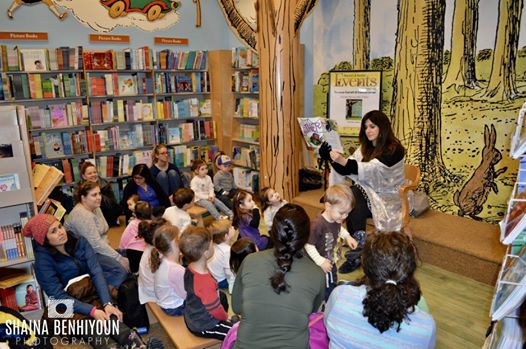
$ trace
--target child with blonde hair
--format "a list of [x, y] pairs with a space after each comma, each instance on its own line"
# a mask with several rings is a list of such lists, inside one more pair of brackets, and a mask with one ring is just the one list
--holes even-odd
[[233, 224], [234, 228], [238, 229], [240, 237], [248, 237], [254, 241], [260, 251], [261, 251], [269, 247], [269, 240], [268, 236], [262, 236], [259, 231], [260, 217], [259, 209], [253, 199], [252, 194], [246, 191], [241, 190], [234, 196], [234, 205], [233, 209], [234, 213]]
[[272, 226], [272, 222], [275, 215], [280, 208], [284, 206], [287, 202], [286, 200], [282, 199], [279, 193], [273, 189], [269, 187], [264, 187], [261, 191], [260, 195], [264, 219], [267, 230], [270, 232]]
[[219, 289], [228, 289], [230, 284], [233, 283], [234, 276], [230, 268], [229, 262], [230, 258], [230, 252], [231, 248], [228, 242], [232, 239], [235, 234], [235, 230], [231, 224], [231, 222], [227, 220], [220, 220], [212, 222], [208, 227], [210, 234], [211, 232], [214, 248], [214, 254], [212, 258], [208, 260], [208, 267], [212, 276], [217, 280]]
[[206, 208], [215, 219], [221, 219], [225, 218], [220, 214], [219, 210], [225, 214], [230, 218], [232, 217], [232, 211], [222, 202], [215, 197], [214, 186], [211, 178], [208, 174], [208, 167], [205, 161], [198, 159], [193, 161], [192, 168], [195, 174], [191, 181], [190, 187], [195, 192], [195, 203], [199, 206]]
[[355, 249], [359, 244], [342, 225], [343, 222], [353, 208], [354, 202], [354, 197], [349, 187], [344, 184], [336, 184], [327, 189], [324, 196], [324, 203], [325, 209], [311, 222], [310, 235], [308, 242], [304, 247], [311, 259], [326, 273], [326, 290], [325, 299], [327, 299], [337, 283], [336, 252], [338, 238], [344, 238], [351, 249]]
[[184, 279], [185, 269], [179, 262], [179, 256], [180, 252], [178, 244], [179, 231], [177, 227], [169, 224], [165, 224], [157, 229], [155, 233], [153, 242], [155, 248], [152, 250], [150, 258], [150, 267], [153, 274], [154, 272], [154, 289], [159, 307], [167, 314], [173, 316], [179, 316], [183, 315], [184, 309], [184, 302], [186, 298], [186, 293], [184, 285]]

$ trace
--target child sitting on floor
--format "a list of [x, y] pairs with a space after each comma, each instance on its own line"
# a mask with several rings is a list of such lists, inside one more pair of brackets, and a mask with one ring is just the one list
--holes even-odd
[[275, 215], [279, 209], [287, 203], [287, 201], [281, 198], [280, 194], [270, 187], [266, 187], [261, 190], [260, 198], [261, 196], [262, 207], [265, 224], [269, 233], [272, 226], [272, 222]]
[[177, 227], [169, 224], [165, 224], [156, 230], [154, 237], [154, 243], [155, 249], [151, 252], [150, 263], [151, 270], [154, 274], [154, 289], [159, 307], [167, 314], [173, 316], [179, 316], [183, 315], [184, 309], [184, 302], [186, 298], [186, 293], [184, 283], [185, 268], [179, 262], [179, 248], [178, 243], [179, 231]]
[[135, 205], [133, 212], [133, 216], [124, 231], [121, 237], [119, 248], [122, 252], [128, 249], [142, 251], [146, 248], [146, 244], [144, 239], [140, 238], [138, 233], [139, 223], [142, 221], [151, 219], [152, 211], [151, 207], [149, 203], [144, 201], [138, 201]]
[[325, 301], [327, 299], [337, 283], [336, 254], [336, 250], [338, 238], [344, 238], [351, 249], [355, 249], [358, 243], [342, 225], [342, 222], [346, 219], [354, 204], [354, 197], [349, 187], [344, 184], [337, 184], [328, 188], [324, 196], [324, 203], [325, 209], [311, 222], [310, 235], [308, 242], [304, 247], [311, 259], [326, 273], [327, 280], [326, 285]]
[[163, 217], [179, 229], [181, 235], [186, 228], [186, 227], [193, 223], [190, 215], [188, 214], [187, 210], [191, 208], [193, 205], [195, 195], [192, 189], [184, 188], [180, 188], [174, 192], [172, 196], [172, 200], [175, 206], [170, 207], [165, 210]]
[[[208, 166], [202, 159], [196, 159], [191, 166], [195, 174], [191, 181], [191, 188], [195, 194], [195, 203], [199, 206], [206, 208], [215, 219], [232, 218], [232, 211], [222, 202], [216, 198], [214, 191], [214, 187], [212, 180], [208, 174]], [[229, 217], [222, 216], [218, 210], [221, 211]]]
[[240, 237], [248, 237], [254, 241], [260, 251], [261, 251], [269, 247], [269, 237], [261, 235], [259, 230], [260, 218], [259, 210], [254, 201], [252, 195], [248, 192], [240, 190], [234, 198], [234, 213], [233, 224], [234, 228], [238, 229]]
[[232, 226], [230, 221], [226, 220], [220, 220], [218, 221], [214, 221], [208, 228], [208, 229], [212, 236], [214, 248], [214, 254], [212, 258], [208, 260], [208, 267], [212, 276], [217, 280], [219, 289], [228, 289], [233, 280], [234, 276], [231, 271], [229, 263], [231, 246], [227, 243], [232, 239], [235, 234], [235, 230]]
[[191, 333], [197, 336], [208, 338], [212, 338], [223, 340], [233, 324], [227, 320], [228, 301], [226, 297], [223, 293], [218, 291], [217, 281], [211, 275], [207, 267], [207, 260], [212, 257], [214, 250], [210, 233], [205, 228], [189, 226], [182, 235], [180, 241], [180, 247], [183, 254], [189, 263], [184, 275], [184, 283], [187, 296], [185, 304], [184, 318], [186, 325]]
[[256, 244], [249, 238], [240, 238], [231, 246], [230, 253], [230, 259], [229, 261], [230, 269], [234, 276], [233, 282], [231, 284], [229, 281], [229, 292], [232, 293], [233, 286], [235, 282], [235, 277], [242, 263], [246, 256], [250, 254], [258, 251]]

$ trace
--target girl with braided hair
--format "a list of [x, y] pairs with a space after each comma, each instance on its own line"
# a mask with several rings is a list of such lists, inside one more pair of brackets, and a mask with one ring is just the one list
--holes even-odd
[[324, 298], [325, 290], [325, 275], [306, 254], [304, 247], [309, 238], [310, 220], [304, 209], [296, 204], [285, 204], [275, 215], [270, 233], [274, 248], [248, 255], [237, 272], [232, 295], [232, 304], [234, 312], [241, 315], [241, 319], [234, 348], [309, 348], [308, 315], [318, 310]]
[[436, 336], [435, 322], [429, 313], [421, 295], [420, 287], [414, 276], [417, 265], [417, 256], [415, 247], [407, 235], [396, 232], [376, 233], [366, 242], [361, 258], [365, 276], [352, 285], [342, 285], [335, 288], [328, 301], [325, 311], [325, 323], [332, 348], [434, 348]]

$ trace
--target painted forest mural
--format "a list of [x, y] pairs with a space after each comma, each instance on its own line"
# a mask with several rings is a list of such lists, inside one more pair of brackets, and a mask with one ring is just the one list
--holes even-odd
[[[406, 162], [419, 166], [421, 171], [421, 189], [427, 193], [434, 209], [495, 223], [503, 218], [517, 173], [518, 161], [510, 158], [510, 140], [515, 128], [518, 111], [526, 99], [526, 25], [520, 24], [525, 0], [353, 0], [320, 0], [313, 13], [314, 43], [313, 52], [325, 52], [314, 56], [314, 116], [327, 115], [328, 70], [370, 69], [383, 71], [381, 109], [390, 116], [396, 133], [407, 149]], [[356, 146], [356, 139], [345, 138], [346, 147]]]

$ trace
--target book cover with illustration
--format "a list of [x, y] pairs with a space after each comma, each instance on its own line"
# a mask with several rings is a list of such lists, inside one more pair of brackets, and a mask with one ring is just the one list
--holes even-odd
[[29, 72], [33, 72], [46, 71], [48, 70], [47, 57], [47, 49], [20, 49], [20, 52], [24, 71]]
[[337, 131], [337, 123], [333, 120], [320, 117], [305, 117], [303, 118], [298, 118], [301, 131], [308, 147], [318, 149], [324, 141], [330, 144], [333, 150], [343, 153], [343, 148], [340, 137]]
[[61, 157], [64, 156], [64, 150], [61, 133], [42, 133], [42, 137], [44, 145], [45, 153], [46, 157], [49, 158]]
[[176, 76], [176, 92], [193, 92], [192, 76], [191, 75], [183, 74], [179, 74], [177, 75]]
[[25, 312], [38, 310], [42, 308], [42, 301], [40, 295], [39, 296], [40, 291], [38, 285], [35, 280], [27, 281], [16, 286], [15, 291], [16, 302], [20, 312], [22, 313]]
[[137, 82], [136, 77], [130, 74], [124, 74], [118, 76], [118, 95], [122, 96], [137, 95]]

